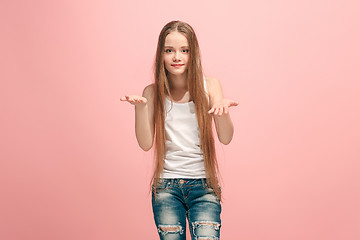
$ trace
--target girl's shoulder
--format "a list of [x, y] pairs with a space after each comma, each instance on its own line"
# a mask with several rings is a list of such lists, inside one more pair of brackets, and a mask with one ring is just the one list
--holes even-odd
[[214, 85], [219, 84], [219, 81], [217, 77], [213, 76], [204, 76], [206, 81], [206, 84], [209, 85]]
[[154, 97], [155, 85], [154, 83], [148, 85], [144, 88], [143, 92], [143, 96], [146, 98], [152, 98]]
[[209, 95], [213, 95], [212, 94], [216, 88], [217, 88], [222, 85], [220, 85], [220, 81], [216, 77], [212, 76], [203, 76], [205, 77], [206, 85]]
[[215, 81], [213, 80], [217, 78], [214, 76], [204, 76], [207, 82], [208, 81]]

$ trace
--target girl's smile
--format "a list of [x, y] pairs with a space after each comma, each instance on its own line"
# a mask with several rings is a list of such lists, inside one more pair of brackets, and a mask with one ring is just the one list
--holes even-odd
[[176, 67], [174, 68], [179, 68], [185, 65], [183, 64], [173, 64], [170, 66]]

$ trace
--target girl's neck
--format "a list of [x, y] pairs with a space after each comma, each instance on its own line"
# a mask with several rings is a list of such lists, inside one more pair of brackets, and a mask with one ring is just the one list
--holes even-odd
[[185, 74], [181, 75], [168, 75], [169, 82], [170, 86], [170, 90], [173, 100], [177, 102], [189, 102], [190, 100], [190, 95], [189, 95], [187, 83], [186, 76]]
[[175, 91], [180, 90], [180, 91], [187, 90], [187, 81], [186, 76], [185, 74], [181, 75], [173, 75], [169, 74], [168, 77], [171, 88]]

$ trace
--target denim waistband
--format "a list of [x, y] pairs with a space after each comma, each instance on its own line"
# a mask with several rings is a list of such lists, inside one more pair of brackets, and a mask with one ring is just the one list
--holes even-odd
[[200, 184], [204, 186], [205, 187], [207, 186], [206, 179], [207, 178], [161, 178], [158, 180], [158, 184], [169, 184], [174, 185], [172, 184], [185, 185], [189, 185]]

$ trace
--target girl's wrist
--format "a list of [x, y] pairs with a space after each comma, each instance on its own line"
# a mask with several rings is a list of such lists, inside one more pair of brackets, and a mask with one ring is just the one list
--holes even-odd
[[230, 117], [229, 113], [226, 114], [224, 113], [223, 112], [221, 116], [217, 115], [213, 115], [214, 119], [222, 119], [229, 118]]
[[141, 110], [146, 108], [147, 107], [147, 103], [137, 103], [139, 104], [135, 104], [135, 109], [137, 109]]

